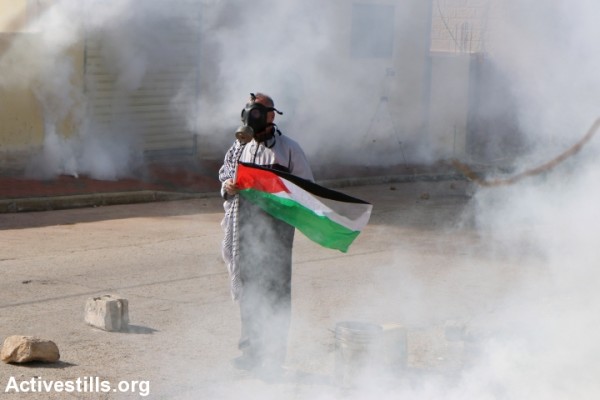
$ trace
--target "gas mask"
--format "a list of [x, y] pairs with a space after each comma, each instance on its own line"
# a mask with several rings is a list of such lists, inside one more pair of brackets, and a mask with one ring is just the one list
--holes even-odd
[[235, 136], [243, 144], [250, 142], [253, 138], [260, 142], [264, 141], [271, 137], [273, 133], [266, 134], [266, 131], [269, 126], [273, 126], [275, 124], [267, 122], [268, 113], [272, 111], [276, 112], [281, 115], [282, 113], [273, 107], [269, 107], [256, 102], [256, 96], [251, 92], [251, 100], [241, 112], [241, 119], [243, 124], [236, 131]]

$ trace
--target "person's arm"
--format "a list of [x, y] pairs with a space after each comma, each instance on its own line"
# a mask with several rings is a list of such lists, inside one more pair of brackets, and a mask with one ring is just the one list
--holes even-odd
[[237, 195], [238, 191], [237, 185], [235, 183], [235, 178], [238, 162], [244, 147], [244, 145], [237, 139], [227, 152], [225, 156], [224, 164], [219, 171], [219, 178], [221, 182], [221, 197], [227, 201], [231, 199], [231, 197]]
[[308, 160], [303, 150], [297, 143], [293, 142], [292, 146], [290, 148], [290, 172], [294, 175], [307, 180], [314, 181], [313, 173]]
[[229, 200], [231, 196], [235, 194], [231, 189], [231, 187], [235, 174], [237, 163], [236, 154], [241, 146], [240, 142], [236, 140], [226, 153], [223, 164], [219, 170], [219, 179], [221, 183], [221, 189], [220, 191], [222, 199]]

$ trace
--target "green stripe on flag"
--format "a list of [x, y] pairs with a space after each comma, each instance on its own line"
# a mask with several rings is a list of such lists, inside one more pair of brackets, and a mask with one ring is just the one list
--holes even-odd
[[335, 222], [324, 216], [317, 214], [294, 200], [269, 193], [252, 189], [246, 189], [239, 192], [243, 197], [257, 205], [266, 212], [275, 217], [286, 222], [299, 230], [310, 239], [319, 244], [325, 247], [339, 250], [343, 252], [347, 252], [348, 248], [360, 232], [351, 230]]

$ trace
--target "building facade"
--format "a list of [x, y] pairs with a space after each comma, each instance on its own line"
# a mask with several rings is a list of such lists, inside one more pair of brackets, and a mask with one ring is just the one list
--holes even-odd
[[[0, 169], [16, 173], [43, 168], [54, 173], [91, 173], [103, 162], [121, 170], [95, 174], [108, 180], [130, 172], [149, 159], [219, 157], [234, 137], [221, 134], [235, 126], [223, 121], [238, 112], [224, 100], [243, 91], [245, 82], [237, 78], [246, 74], [260, 83], [271, 72], [270, 79], [289, 89], [277, 94], [291, 115], [303, 123], [283, 119], [291, 131], [341, 131], [339, 140], [307, 135], [305, 148], [316, 157], [329, 150], [355, 158], [356, 163], [396, 163], [429, 162], [450, 157], [464, 158], [474, 151], [468, 142], [477, 136], [472, 130], [486, 122], [474, 116], [478, 68], [485, 52], [485, 32], [489, 9], [488, 0], [410, 0], [406, 1], [378, 0], [318, 2], [314, 0], [291, 2], [286, 7], [264, 0], [254, 6], [274, 10], [263, 36], [253, 36], [261, 16], [233, 1], [179, 0], [131, 11], [129, 1], [54, 2], [50, 0], [0, 0], [0, 67], [5, 71], [0, 78]], [[258, 72], [245, 65], [260, 64], [264, 53], [272, 70]], [[95, 154], [106, 152], [103, 161], [94, 160]], [[278, 48], [274, 55], [265, 50], [271, 46]], [[304, 115], [318, 116], [309, 120]]]

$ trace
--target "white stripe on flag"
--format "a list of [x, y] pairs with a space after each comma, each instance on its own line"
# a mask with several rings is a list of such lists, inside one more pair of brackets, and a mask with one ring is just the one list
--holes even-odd
[[[338, 213], [322, 202], [319, 197], [315, 196], [291, 182], [282, 178], [280, 178], [290, 192], [290, 194], [281, 192], [276, 193], [277, 196], [291, 198], [307, 208], [314, 211], [318, 215], [324, 216], [337, 223], [353, 231], [361, 231], [369, 221], [372, 205], [364, 203], [350, 203], [340, 202], [328, 199], [327, 202], [335, 202]], [[343, 215], [339, 213], [346, 209], [350, 210]]]

